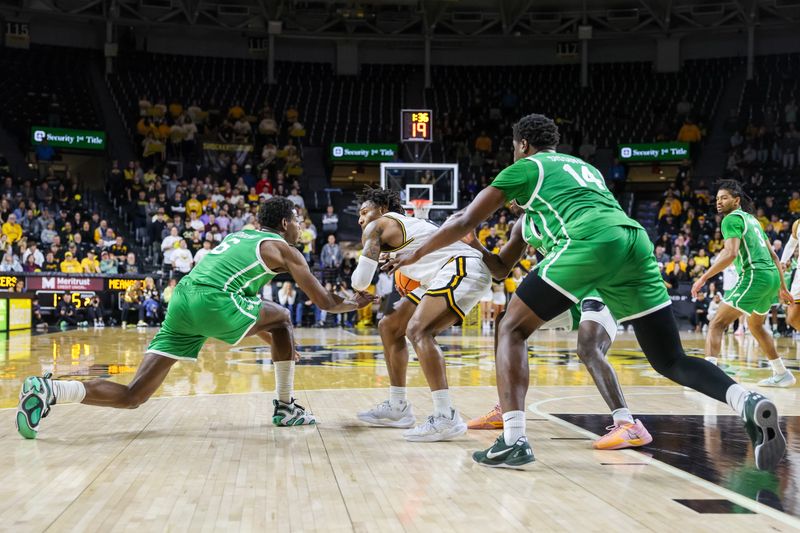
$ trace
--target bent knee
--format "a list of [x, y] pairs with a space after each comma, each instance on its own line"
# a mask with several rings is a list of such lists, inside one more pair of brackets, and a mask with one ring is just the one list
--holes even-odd
[[378, 328], [381, 336], [388, 336], [392, 338], [401, 337], [405, 334], [405, 329], [404, 325], [400, 323], [400, 321], [395, 318], [398, 314], [394, 313], [393, 314], [384, 316], [378, 323]]

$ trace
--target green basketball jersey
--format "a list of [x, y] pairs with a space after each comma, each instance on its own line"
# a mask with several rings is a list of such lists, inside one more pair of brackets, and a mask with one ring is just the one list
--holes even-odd
[[776, 268], [768, 247], [766, 234], [758, 220], [752, 215], [738, 208], [724, 217], [721, 226], [721, 231], [724, 239], [739, 238], [741, 242], [738, 254], [735, 260], [736, 269], [740, 273], [746, 270], [768, 270]]
[[627, 226], [643, 229], [637, 222], [627, 216], [606, 186], [602, 174], [595, 168], [577, 157], [553, 152], [541, 152], [516, 162], [502, 171], [490, 185], [502, 191], [508, 201], [515, 200], [535, 222], [536, 226], [541, 229], [542, 245], [550, 251], [562, 240], [582, 239], [596, 234], [611, 226]]
[[256, 296], [262, 287], [271, 281], [276, 274], [268, 268], [261, 257], [259, 249], [260, 243], [266, 240], [285, 241], [279, 234], [254, 230], [243, 230], [228, 235], [193, 269], [182, 279], [196, 284], [210, 286], [225, 292], [240, 294], [246, 296]]

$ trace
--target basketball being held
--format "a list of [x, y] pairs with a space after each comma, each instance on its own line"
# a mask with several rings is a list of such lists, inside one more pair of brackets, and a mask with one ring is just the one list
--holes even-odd
[[398, 270], [394, 275], [395, 281], [395, 285], [397, 289], [401, 296], [405, 296], [412, 291], [420, 286], [420, 282], [408, 277], [403, 274]]

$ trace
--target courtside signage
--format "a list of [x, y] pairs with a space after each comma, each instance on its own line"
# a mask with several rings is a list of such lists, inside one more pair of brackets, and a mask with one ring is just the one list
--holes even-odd
[[56, 148], [86, 149], [89, 150], [104, 150], [106, 147], [106, 137], [105, 132], [92, 130], [82, 130], [63, 128], [58, 128], [39, 126], [35, 126], [31, 128], [31, 144], [34, 146], [42, 145], [46, 138], [49, 145]]
[[330, 147], [330, 161], [367, 162], [386, 162], [393, 161], [397, 153], [397, 145], [393, 144], [370, 144], [348, 143], [333, 143]]
[[618, 152], [620, 161], [625, 162], [648, 162], [671, 161], [681, 161], [689, 158], [689, 143], [677, 142], [668, 142], [665, 143], [620, 144]]

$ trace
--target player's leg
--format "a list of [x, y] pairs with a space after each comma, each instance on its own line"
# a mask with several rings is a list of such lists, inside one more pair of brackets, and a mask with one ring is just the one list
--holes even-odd
[[245, 336], [256, 335], [270, 343], [272, 364], [275, 372], [275, 391], [276, 397], [273, 401], [274, 412], [272, 421], [275, 426], [291, 426], [315, 424], [316, 420], [314, 416], [294, 400], [294, 379], [296, 359], [296, 348], [293, 335], [292, 317], [289, 310], [284, 307], [272, 302], [261, 302], [256, 322], [247, 328]]
[[795, 295], [795, 301], [794, 305], [787, 306], [786, 311], [786, 318], [787, 324], [793, 328], [796, 333], [800, 332], [800, 300]]
[[581, 302], [581, 319], [578, 331], [577, 354], [592, 377], [599, 392], [611, 411], [613, 422], [608, 433], [593, 443], [594, 449], [620, 449], [645, 445], [652, 442], [652, 437], [641, 422], [634, 419], [627, 405], [615, 371], [607, 359], [606, 355], [616, 335], [616, 322], [602, 301], [591, 299], [586, 299]]
[[390, 380], [389, 399], [382, 402], [370, 409], [356, 414], [359, 419], [370, 424], [389, 427], [408, 428], [414, 426], [415, 420], [411, 404], [407, 401], [406, 374], [408, 363], [408, 351], [405, 333], [409, 320], [416, 310], [419, 298], [424, 292], [423, 288], [414, 291], [410, 297], [404, 297], [397, 304], [393, 313], [384, 315], [378, 324], [379, 331], [384, 350], [384, 356]]
[[730, 325], [742, 316], [742, 312], [726, 303], [721, 303], [716, 314], [709, 324], [705, 346], [705, 358], [713, 364], [717, 364], [718, 360], [721, 356], [721, 346], [724, 333]]
[[[498, 402], [489, 412], [476, 418], [472, 419], [467, 422], [468, 429], [475, 430], [484, 430], [503, 429], [503, 414], [501, 406]], [[496, 348], [498, 344], [498, 334], [500, 322], [505, 315], [505, 310], [495, 317], [494, 326], [493, 339], [494, 341], [493, 346], [495, 349], [495, 358], [496, 356]]]
[[620, 316], [622, 320], [631, 320], [638, 341], [649, 362], [657, 372], [678, 383], [693, 389], [728, 405], [743, 418], [748, 435], [753, 443], [757, 468], [772, 469], [784, 455], [786, 443], [778, 423], [777, 407], [771, 401], [757, 393], [748, 391], [734, 381], [720, 368], [706, 360], [687, 356], [682, 347], [678, 327], [652, 251], [652, 246], [644, 231], [625, 228], [628, 237], [620, 241], [619, 254], [629, 260], [606, 285], [597, 287], [615, 316]]
[[788, 369], [784, 365], [782, 359], [777, 352], [775, 342], [772, 336], [764, 327], [766, 316], [753, 312], [748, 316], [747, 321], [750, 331], [760, 347], [767, 357], [772, 371], [772, 376], [758, 382], [760, 386], [773, 387], [790, 387], [796, 383], [796, 379]]

